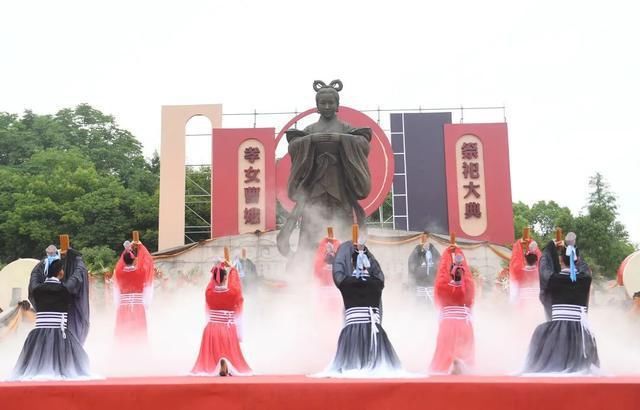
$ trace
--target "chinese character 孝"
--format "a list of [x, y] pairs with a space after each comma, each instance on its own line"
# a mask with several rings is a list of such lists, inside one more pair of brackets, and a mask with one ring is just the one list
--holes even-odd
[[478, 148], [477, 143], [473, 143], [469, 142], [470, 143], [463, 143], [461, 148], [462, 158], [465, 159], [477, 159], [478, 157]]
[[245, 203], [248, 204], [256, 204], [259, 202], [260, 188], [261, 187], [247, 187], [245, 188], [244, 189], [245, 199]]
[[473, 217], [477, 218], [481, 218], [482, 214], [480, 208], [480, 203], [476, 202], [467, 202], [469, 203], [465, 203], [465, 219], [468, 219]]
[[250, 183], [254, 182], [259, 183], [261, 179], [257, 178], [260, 171], [260, 169], [254, 169], [251, 165], [249, 168], [244, 170], [245, 178], [244, 183]]
[[260, 224], [260, 208], [252, 207], [254, 208], [245, 208], [244, 211], [244, 220], [245, 224], [250, 225], [255, 225]]
[[260, 149], [257, 147], [246, 147], [244, 151], [244, 159], [251, 163], [252, 164], [256, 161], [260, 159]]

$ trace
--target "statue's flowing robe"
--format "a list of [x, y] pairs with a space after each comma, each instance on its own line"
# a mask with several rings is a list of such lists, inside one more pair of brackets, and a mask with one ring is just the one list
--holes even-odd
[[308, 221], [313, 214], [309, 214], [310, 209], [326, 210], [342, 224], [337, 229], [343, 229], [354, 223], [354, 215], [358, 225], [364, 225], [365, 214], [358, 202], [369, 195], [371, 188], [371, 177], [367, 158], [370, 150], [371, 130], [367, 128], [354, 128], [346, 124], [337, 122], [339, 129], [335, 130], [340, 136], [338, 141], [326, 143], [312, 142], [312, 134], [327, 134], [332, 132], [321, 131], [318, 124], [312, 124], [303, 131], [293, 130], [287, 132], [288, 148], [292, 163], [288, 184], [288, 197], [297, 203], [278, 238], [278, 247], [285, 256], [289, 250], [289, 237], [298, 219], [302, 216], [299, 247], [313, 249], [317, 247], [316, 235], [320, 239], [322, 232], [316, 232], [318, 227]]

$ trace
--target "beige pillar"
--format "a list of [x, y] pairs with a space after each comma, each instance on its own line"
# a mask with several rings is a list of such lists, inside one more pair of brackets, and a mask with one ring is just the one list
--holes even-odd
[[160, 172], [160, 189], [158, 247], [160, 251], [174, 247], [184, 245], [185, 223], [185, 160], [186, 124], [193, 116], [202, 115], [209, 119], [213, 128], [222, 128], [222, 104], [204, 104], [202, 105], [188, 105], [162, 106], [161, 123]]

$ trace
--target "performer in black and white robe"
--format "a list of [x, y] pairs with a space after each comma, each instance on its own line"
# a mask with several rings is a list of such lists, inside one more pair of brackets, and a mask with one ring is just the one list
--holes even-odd
[[[540, 266], [541, 299], [550, 315], [550, 320], [538, 326], [532, 336], [526, 361], [524, 373], [597, 373], [600, 365], [595, 339], [588, 325], [587, 314], [592, 276], [587, 264], [579, 258], [579, 252], [573, 243], [568, 240], [557, 245], [554, 241], [550, 241], [543, 251], [543, 261], [547, 261]], [[575, 233], [572, 240], [575, 244]]]
[[434, 284], [438, 266], [440, 261], [440, 254], [435, 247], [430, 243], [426, 242], [423, 244], [418, 244], [410, 254], [408, 262], [409, 284], [415, 290], [418, 301], [426, 301], [431, 305], [433, 305]]
[[376, 259], [362, 243], [355, 246], [349, 241], [341, 244], [337, 252], [333, 267], [333, 276], [335, 284], [341, 292], [345, 309], [345, 317], [344, 326], [340, 334], [335, 358], [324, 376], [383, 376], [395, 371], [402, 372], [401, 365], [394, 349], [381, 325], [382, 312], [381, 307], [381, 297], [384, 286], [384, 275]]
[[88, 271], [84, 264], [81, 254], [74, 249], [68, 249], [61, 257], [60, 253], [54, 245], [50, 245], [46, 250], [47, 256], [38, 264], [34, 268], [31, 274], [29, 286], [29, 300], [34, 305], [33, 294], [33, 290], [38, 286], [44, 282], [47, 276], [45, 267], [56, 259], [62, 259], [64, 270], [66, 274], [62, 282], [72, 296], [68, 320], [68, 326], [74, 333], [80, 342], [84, 344], [89, 332], [89, 319], [90, 315], [89, 302], [89, 290]]
[[14, 380], [53, 380], [86, 378], [90, 376], [89, 359], [80, 342], [71, 329], [67, 327], [68, 317], [73, 296], [61, 281], [64, 275], [62, 260], [57, 259], [44, 266], [48, 276], [43, 283], [36, 286], [31, 292], [32, 299], [37, 313], [35, 327], [29, 334], [10, 378]]

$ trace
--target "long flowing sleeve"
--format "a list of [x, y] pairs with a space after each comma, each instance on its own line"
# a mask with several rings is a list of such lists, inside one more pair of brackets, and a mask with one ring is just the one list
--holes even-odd
[[71, 295], [77, 295], [82, 292], [83, 287], [83, 283], [88, 275], [87, 269], [82, 259], [76, 256], [76, 260], [73, 269], [71, 273], [65, 271], [65, 275], [69, 275], [64, 283], [65, 287]]
[[33, 292], [40, 284], [44, 283], [45, 279], [44, 272], [44, 261], [40, 261], [33, 269], [31, 273], [30, 278], [28, 290], [28, 298], [32, 306], [36, 306], [35, 305], [33, 297]]
[[81, 254], [73, 249], [69, 249], [64, 259], [64, 269], [66, 274], [63, 280], [63, 284], [72, 297], [73, 302], [70, 309], [68, 322], [69, 328], [83, 345], [89, 332], [90, 318], [89, 294], [88, 271], [82, 259]]
[[417, 271], [421, 263], [420, 256], [420, 249], [423, 245], [417, 245], [412, 251], [409, 256], [408, 261], [408, 274], [410, 282], [416, 282]]
[[549, 280], [553, 274], [559, 272], [560, 269], [557, 250], [554, 242], [550, 241], [544, 249], [542, 255], [539, 266], [540, 288], [540, 300], [545, 310], [547, 320], [551, 320], [551, 293], [549, 290]]
[[229, 272], [228, 288], [230, 293], [232, 294], [235, 300], [234, 303], [234, 307], [236, 327], [237, 332], [239, 341], [243, 341], [244, 332], [243, 309], [244, 300], [241, 281], [239, 277], [239, 273], [235, 268], [231, 268]]
[[142, 270], [144, 274], [143, 301], [146, 307], [150, 306], [153, 296], [154, 287], [153, 287], [155, 268], [153, 258], [147, 249], [143, 244], [139, 244], [137, 254], [137, 268]]
[[524, 257], [524, 253], [522, 247], [521, 240], [519, 239], [514, 242], [512, 248], [512, 252], [511, 257], [509, 263], [509, 267], [510, 279], [517, 283], [521, 281], [522, 277], [522, 273], [525, 265]]
[[433, 244], [429, 244], [429, 250], [431, 251], [433, 267], [436, 267], [431, 271], [435, 276], [435, 270], [439, 265], [441, 259], [441, 255], [440, 253]]
[[339, 247], [334, 260], [332, 272], [333, 279], [336, 287], [339, 287], [342, 282], [346, 277], [351, 276], [353, 270], [352, 261], [351, 257], [353, 248], [352, 241], [347, 241], [342, 243]]

